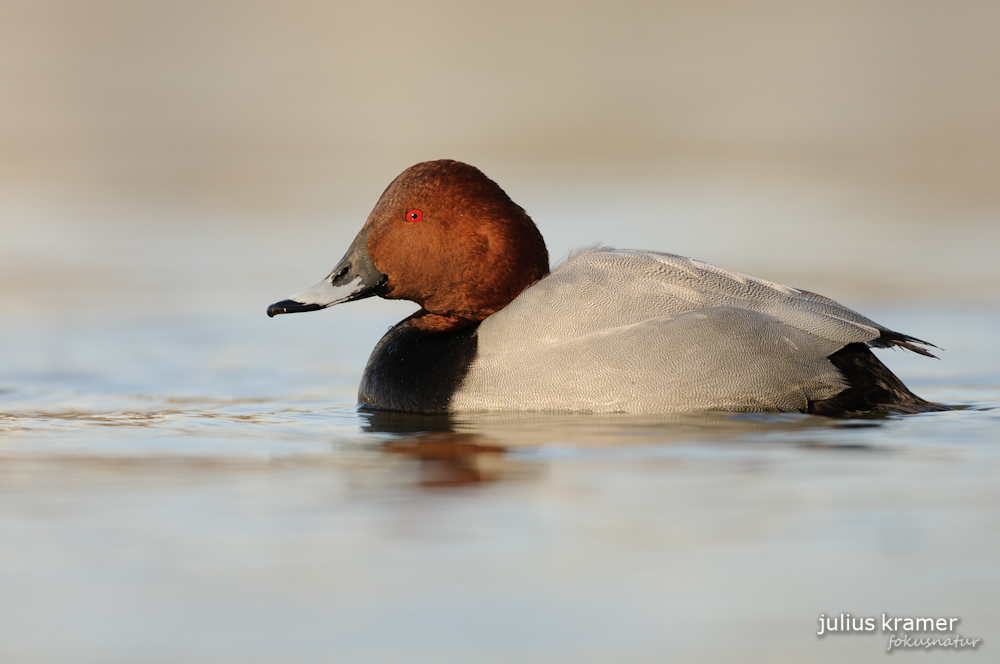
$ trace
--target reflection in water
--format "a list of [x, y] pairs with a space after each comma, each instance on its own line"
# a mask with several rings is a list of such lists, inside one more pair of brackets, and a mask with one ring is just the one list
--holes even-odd
[[776, 434], [807, 434], [812, 431], [822, 432], [848, 428], [877, 427], [892, 418], [885, 413], [870, 415], [863, 421], [856, 419], [839, 419], [797, 414], [736, 414], [711, 412], [647, 414], [501, 413], [466, 413], [450, 415], [421, 415], [376, 411], [361, 411], [362, 430], [367, 433], [412, 434], [433, 432], [453, 434], [457, 437], [475, 436], [475, 444], [498, 448], [525, 447], [555, 444], [570, 444], [577, 446], [638, 445], [654, 443], [721, 442], [767, 437]]
[[[191, 438], [220, 436], [247, 439], [312, 440], [314, 434], [330, 433], [363, 440], [373, 434], [390, 437], [396, 444], [414, 435], [441, 434], [433, 439], [496, 449], [565, 445], [584, 447], [762, 440], [785, 440], [802, 443], [812, 433], [824, 435], [850, 429], [879, 427], [899, 416], [870, 415], [863, 419], [837, 419], [795, 414], [759, 414], [689, 413], [650, 415], [544, 413], [467, 413], [455, 415], [427, 415], [357, 410], [352, 404], [341, 402], [332, 406], [328, 398], [288, 400], [257, 398], [226, 399], [210, 398], [162, 398], [139, 396], [78, 400], [70, 410], [60, 398], [47, 405], [45, 398], [36, 394], [29, 408], [10, 407], [0, 414], [0, 438], [23, 441], [23, 435], [71, 435], [93, 438], [167, 433]], [[144, 407], [136, 408], [136, 401], [145, 402]]]
[[483, 444], [484, 438], [473, 434], [460, 434], [445, 432], [431, 432], [417, 435], [386, 443], [383, 448], [386, 452], [405, 455], [420, 462], [420, 485], [428, 487], [446, 487], [470, 485], [497, 481], [511, 465], [503, 460], [504, 448]]
[[[397, 480], [423, 487], [450, 487], [538, 478], [545, 464], [538, 462], [553, 449], [577, 457], [587, 449], [645, 449], [656, 456], [668, 446], [682, 454], [692, 446], [743, 445], [753, 442], [822, 449], [867, 449], [872, 444], [843, 436], [851, 430], [880, 428], [895, 419], [891, 417], [845, 420], [793, 414], [756, 414], [694, 413], [650, 415], [542, 413], [468, 413], [457, 415], [427, 415], [358, 410], [347, 402], [331, 408], [328, 399], [219, 398], [128, 396], [79, 399], [67, 410], [65, 399], [56, 394], [47, 403], [43, 393], [37, 393], [27, 409], [8, 402], [9, 412], [0, 413], [0, 437], [5, 455], [26, 458], [45, 457], [78, 463], [92, 455], [101, 460], [178, 460], [191, 455], [200, 459], [215, 458], [220, 467], [314, 464], [337, 466], [353, 451], [367, 450], [366, 463], [379, 463], [370, 453], [375, 449], [394, 458], [409, 460], [417, 472], [397, 475]], [[39, 435], [58, 441], [58, 446], [38, 445]], [[539, 455], [531, 450], [548, 450]]]
[[416, 460], [420, 468], [418, 485], [428, 487], [452, 487], [523, 478], [537, 471], [537, 464], [529, 465], [506, 454], [509, 449], [563, 445], [575, 448], [609, 446], [613, 447], [673, 444], [748, 442], [752, 440], [775, 442], [784, 434], [788, 443], [803, 448], [865, 450], [874, 448], [867, 443], [849, 442], [812, 436], [812, 432], [834, 432], [842, 429], [877, 428], [886, 418], [884, 414], [866, 421], [844, 420], [796, 414], [763, 414], [691, 413], [654, 415], [537, 413], [467, 413], [455, 415], [427, 415], [364, 410], [360, 412], [365, 433], [398, 435], [382, 445], [383, 451]]
[[455, 431], [456, 420], [450, 415], [428, 415], [422, 414], [369, 410], [363, 409], [358, 412], [362, 422], [362, 431], [369, 433], [394, 433], [451, 432]]

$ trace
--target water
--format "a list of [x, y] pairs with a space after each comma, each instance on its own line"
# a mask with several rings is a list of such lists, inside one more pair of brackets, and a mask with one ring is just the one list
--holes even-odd
[[420, 418], [359, 413], [354, 406], [355, 386], [369, 346], [388, 321], [366, 313], [353, 323], [352, 334], [331, 344], [331, 335], [352, 320], [348, 309], [268, 321], [261, 311], [239, 315], [120, 316], [5, 328], [0, 407], [0, 588], [0, 657], [10, 662], [637, 661], [746, 659], [829, 662], [882, 657], [884, 634], [815, 636], [819, 614], [958, 616], [962, 634], [995, 643], [1000, 585], [1000, 446], [1000, 354], [991, 342], [1000, 330], [996, 312], [949, 310], [942, 305], [876, 311], [949, 347], [941, 362], [882, 352], [921, 396], [963, 407], [963, 411], [839, 421], [796, 415], [609, 416], [503, 415]]
[[[999, 225], [969, 222], [946, 233], [910, 234], [857, 217], [835, 238], [820, 242], [828, 217], [797, 228], [792, 220], [805, 208], [833, 211], [815, 191], [792, 206], [788, 195], [650, 189], [536, 190], [516, 182], [556, 256], [593, 239], [685, 253], [833, 296], [887, 325], [943, 346], [940, 361], [889, 350], [878, 354], [918, 395], [957, 407], [951, 412], [836, 420], [797, 415], [614, 416], [507, 414], [430, 418], [359, 413], [354, 402], [360, 373], [375, 341], [413, 305], [372, 300], [305, 315], [266, 318], [264, 306], [322, 278], [361, 223], [355, 216], [280, 224], [70, 212], [7, 213], [0, 279], [4, 315], [0, 349], [0, 662], [445, 662], [882, 661], [888, 633], [816, 635], [820, 615], [959, 617], [958, 634], [986, 640], [973, 652], [931, 651], [927, 661], [990, 658], [1000, 636], [1000, 365], [997, 267], [987, 259]], [[627, 220], [665, 215], [663, 224], [608, 226], [604, 212], [619, 209]], [[861, 245], [848, 240], [863, 227], [875, 240]], [[774, 241], [796, 230], [810, 242]], [[681, 220], [697, 218], [698, 233]]]

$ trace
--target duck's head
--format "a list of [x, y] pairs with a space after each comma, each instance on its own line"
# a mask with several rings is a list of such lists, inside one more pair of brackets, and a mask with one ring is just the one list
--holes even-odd
[[526, 288], [549, 272], [548, 255], [543, 239], [529, 216], [496, 184], [475, 167], [456, 161], [442, 160], [417, 164], [404, 171], [387, 187], [344, 257], [323, 281], [267, 308], [268, 315], [318, 310], [340, 303], [377, 295], [385, 298], [412, 300], [424, 309], [425, 326], [440, 329], [460, 327], [483, 319], [504, 307]]

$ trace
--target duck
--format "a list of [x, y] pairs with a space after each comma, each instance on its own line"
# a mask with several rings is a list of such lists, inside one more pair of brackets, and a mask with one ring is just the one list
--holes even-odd
[[357, 395], [360, 409], [433, 414], [510, 411], [601, 413], [665, 413], [699, 411], [746, 413], [803, 413], [839, 417], [884, 410], [907, 414], [947, 409], [913, 394], [869, 349], [897, 347], [931, 357], [932, 344], [885, 327], [827, 297], [731, 271], [671, 253], [592, 246], [572, 254], [552, 271], [542, 234], [527, 213], [479, 169], [460, 161], [438, 160], [411, 165], [389, 184], [343, 257], [323, 281], [267, 308], [268, 316], [313, 311], [372, 296], [413, 301], [420, 309], [389, 329], [375, 347], [364, 369]]

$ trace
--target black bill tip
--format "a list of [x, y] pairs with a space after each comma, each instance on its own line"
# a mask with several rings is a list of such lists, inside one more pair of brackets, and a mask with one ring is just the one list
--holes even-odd
[[270, 317], [280, 314], [314, 311], [325, 308], [318, 304], [308, 304], [297, 302], [293, 300], [284, 300], [273, 304], [267, 308], [267, 315]]

